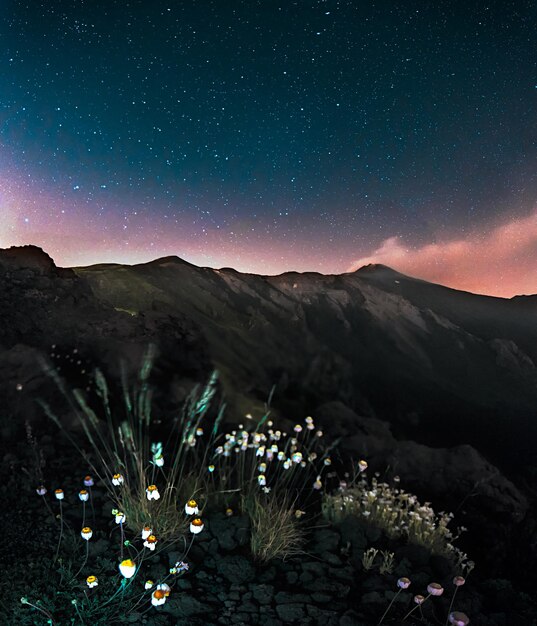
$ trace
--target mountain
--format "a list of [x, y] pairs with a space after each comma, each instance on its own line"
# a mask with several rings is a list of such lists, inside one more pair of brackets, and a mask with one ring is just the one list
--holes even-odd
[[381, 265], [366, 266], [353, 273], [339, 275], [287, 272], [276, 277], [241, 273], [234, 270], [197, 267], [173, 256], [134, 266], [111, 265], [74, 268], [75, 274], [87, 283], [97, 298], [117, 310], [144, 316], [153, 311], [186, 317], [201, 330], [212, 360], [222, 374], [226, 390], [236, 398], [233, 407], [241, 416], [255, 400], [257, 407], [276, 383], [276, 407], [290, 417], [310, 413], [326, 401], [339, 401], [358, 414], [388, 420], [396, 435], [434, 446], [471, 443], [502, 465], [530, 460], [537, 437], [537, 328], [534, 308], [527, 298], [504, 299], [466, 293], [409, 277]]
[[[197, 382], [205, 382], [214, 367], [221, 373], [218, 401], [226, 400], [226, 419], [236, 423], [261, 416], [274, 385], [270, 415], [290, 426], [311, 414], [328, 439], [338, 441], [340, 450], [367, 459], [372, 469], [400, 475], [405, 487], [449, 510], [458, 510], [466, 526], [474, 529], [472, 549], [492, 571], [498, 562], [515, 574], [537, 557], [536, 453], [537, 433], [537, 295], [504, 299], [466, 293], [403, 275], [383, 265], [369, 265], [351, 273], [336, 275], [289, 272], [276, 276], [247, 274], [228, 268], [197, 267], [173, 255], [133, 266], [107, 263], [87, 267], [59, 268], [45, 252], [34, 245], [0, 250], [0, 396], [3, 402], [0, 441], [7, 448], [23, 436], [25, 420], [42, 430], [50, 427], [35, 399], [42, 398], [62, 413], [67, 428], [75, 425], [71, 414], [39, 364], [43, 358], [53, 363], [69, 387], [84, 389], [92, 400], [95, 389], [90, 373], [97, 364], [117, 390], [121, 375], [120, 362], [124, 362], [128, 375], [136, 372], [148, 343], [157, 346], [157, 357], [152, 375], [154, 413], [164, 425]], [[121, 407], [121, 394], [111, 395]]]

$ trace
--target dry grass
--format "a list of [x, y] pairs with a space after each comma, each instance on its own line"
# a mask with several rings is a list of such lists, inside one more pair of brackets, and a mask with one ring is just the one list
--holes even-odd
[[281, 499], [263, 497], [262, 493], [253, 491], [242, 498], [242, 509], [250, 516], [251, 528], [251, 550], [254, 557], [261, 562], [266, 562], [278, 557], [283, 560], [302, 554], [305, 543], [304, 530], [300, 525], [295, 515], [296, 508], [289, 498], [285, 497]]

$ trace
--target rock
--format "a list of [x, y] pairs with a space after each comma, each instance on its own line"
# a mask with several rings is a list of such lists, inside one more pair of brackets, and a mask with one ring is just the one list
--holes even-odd
[[305, 606], [302, 604], [284, 604], [276, 606], [276, 611], [280, 619], [285, 623], [291, 623], [291, 622], [303, 620], [305, 616]]
[[274, 586], [267, 584], [251, 584], [249, 587], [252, 591], [254, 599], [261, 604], [271, 604], [274, 594]]
[[255, 568], [249, 560], [239, 555], [230, 555], [223, 557], [217, 561], [217, 571], [230, 582], [235, 584], [239, 584], [251, 581], [255, 574]]

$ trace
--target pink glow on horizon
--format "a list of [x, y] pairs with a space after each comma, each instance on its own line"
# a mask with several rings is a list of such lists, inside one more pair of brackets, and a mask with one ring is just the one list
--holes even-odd
[[476, 293], [509, 298], [515, 295], [525, 295], [537, 294], [537, 211], [526, 217], [518, 218], [494, 227], [487, 233], [472, 233], [462, 238], [415, 247], [406, 246], [400, 237], [391, 237], [384, 240], [381, 246], [370, 255], [359, 258], [346, 269], [350, 272], [370, 263], [384, 264], [402, 273], [457, 289]]

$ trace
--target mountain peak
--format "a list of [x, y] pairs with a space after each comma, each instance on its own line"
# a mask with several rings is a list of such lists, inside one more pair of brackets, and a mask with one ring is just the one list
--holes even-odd
[[355, 271], [355, 273], [364, 274], [371, 274], [375, 273], [380, 274], [378, 273], [397, 275], [401, 275], [400, 273], [386, 265], [372, 263], [361, 267]]
[[33, 245], [25, 245], [23, 246], [12, 246], [9, 248], [0, 249], [0, 266], [5, 269], [12, 268], [26, 268], [36, 271], [41, 274], [51, 274], [57, 269], [53, 259], [40, 247]]

